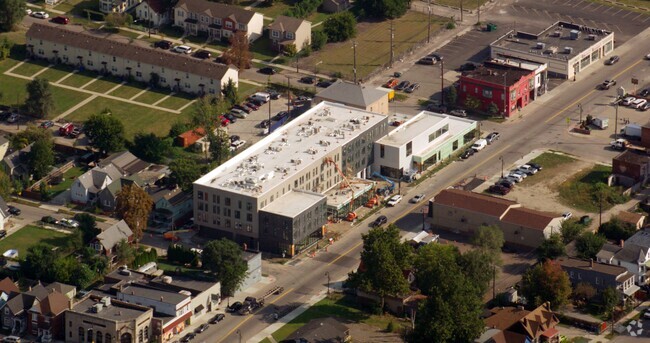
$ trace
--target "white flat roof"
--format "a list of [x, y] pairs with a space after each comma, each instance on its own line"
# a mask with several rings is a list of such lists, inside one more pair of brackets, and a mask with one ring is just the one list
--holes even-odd
[[382, 138], [377, 141], [377, 143], [390, 146], [398, 147], [402, 146], [419, 136], [433, 131], [428, 129], [434, 127], [440, 127], [447, 123], [449, 127], [448, 135], [454, 136], [476, 122], [471, 120], [428, 111], [422, 111], [415, 116], [392, 131]]
[[370, 112], [329, 102], [322, 102], [255, 144], [197, 180], [193, 184], [259, 197], [309, 166], [315, 160], [321, 160], [333, 150], [351, 141], [361, 133], [386, 119], [385, 115]]
[[297, 190], [293, 190], [268, 205], [260, 210], [280, 215], [293, 218], [325, 198], [325, 196], [316, 193]]

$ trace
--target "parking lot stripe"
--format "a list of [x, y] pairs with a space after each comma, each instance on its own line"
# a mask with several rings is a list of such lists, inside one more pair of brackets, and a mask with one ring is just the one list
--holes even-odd
[[644, 13], [640, 13], [640, 14], [632, 19], [634, 21], [638, 19], [638, 18], [643, 16], [645, 15]]
[[614, 7], [607, 6], [605, 10], [602, 12], [603, 14], [609, 11], [610, 10], [614, 9]]
[[589, 2], [585, 7], [581, 8], [581, 10], [585, 10], [592, 5], [596, 3]]
[[534, 11], [537, 16], [540, 16], [540, 14], [537, 9], [533, 8], [532, 10]]
[[523, 11], [527, 14], [529, 14], [529, 11], [524, 7], [520, 7], [522, 11]]
[[589, 10], [592, 11], [596, 11], [600, 9], [600, 8], [604, 6], [605, 5], [600, 4], [600, 5], [592, 9]]
[[554, 19], [554, 17], [546, 10], [544, 10], [544, 12], [549, 18]]
[[593, 27], [599, 27], [599, 25], [605, 27], [606, 30], [611, 31], [612, 31], [612, 30], [605, 22], [601, 23], [600, 24], [592, 20], [590, 21], [594, 23]]
[[588, 26], [587, 22], [582, 18], [580, 17], [576, 18], [581, 21], [583, 25]]
[[648, 16], [641, 22], [644, 23], [648, 20], [650, 20], [650, 16]]
[[574, 8], [583, 3], [584, 1], [581, 0], [577, 2], [571, 7], [575, 7]]
[[612, 14], [615, 15], [616, 15], [620, 12], [624, 10], [622, 9], [620, 9], [614, 13]]
[[620, 33], [624, 32], [620, 29], [621, 28], [617, 26], [619, 25], [614, 24], [614, 26], [619, 33]]
[[626, 14], [622, 16], [621, 19], [626, 17], [632, 13], [634, 12], [629, 11], [625, 11], [628, 13], [624, 13]]

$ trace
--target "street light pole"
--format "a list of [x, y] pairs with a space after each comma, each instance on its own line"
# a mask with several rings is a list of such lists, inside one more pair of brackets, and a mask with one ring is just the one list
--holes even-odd
[[583, 109], [581, 103], [578, 104], [578, 105], [580, 117], [579, 122], [579, 124], [582, 124], [582, 119]]
[[614, 127], [615, 129], [614, 136], [615, 140], [618, 139], [618, 131], [617, 127], [618, 121], [618, 101], [615, 105], [615, 123]]
[[393, 47], [394, 33], [393, 22], [391, 19], [390, 24], [390, 64], [389, 62], [390, 67], [393, 67], [394, 56]]
[[430, 43], [431, 29], [431, 13], [432, 15], [431, 6], [431, 2], [432, 1], [428, 0], [428, 24], [427, 39], [427, 43]]
[[239, 337], [239, 343], [243, 342], [242, 341], [242, 334], [240, 330], [238, 330], [240, 329], [236, 330], [236, 333]]
[[504, 176], [504, 163], [503, 156], [500, 156], [499, 159], [501, 162], [501, 178], [505, 177]]
[[330, 276], [329, 272], [326, 272], [325, 275], [327, 278], [327, 294], [329, 297], [330, 293]]

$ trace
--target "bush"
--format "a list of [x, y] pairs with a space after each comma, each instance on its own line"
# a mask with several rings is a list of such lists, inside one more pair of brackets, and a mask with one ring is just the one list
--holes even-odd
[[389, 333], [394, 331], [395, 329], [393, 321], [390, 321], [387, 325], [386, 330], [388, 333], [389, 331]]
[[197, 265], [200, 256], [189, 248], [187, 248], [181, 245], [174, 244], [170, 244], [170, 245], [167, 251], [167, 259], [169, 262], [181, 264], [183, 265], [188, 264], [195, 266]]
[[327, 34], [321, 30], [316, 30], [311, 32], [311, 46], [314, 51], [317, 51], [321, 49], [327, 42], [327, 38], [328, 40]]
[[610, 221], [602, 224], [599, 229], [599, 232], [603, 234], [607, 239], [612, 240], [618, 242], [622, 240], [625, 240], [632, 236], [636, 231], [636, 227], [629, 223], [621, 221], [618, 217], [613, 217]]
[[451, 30], [456, 28], [456, 26], [454, 22], [448, 22], [446, 26], [446, 29]]
[[356, 26], [357, 22], [353, 15], [349, 12], [341, 12], [333, 15], [327, 19], [324, 23], [324, 31], [327, 36], [329, 42], [341, 42], [353, 37], [356, 35]]
[[312, 14], [322, 4], [322, 0], [303, 0], [298, 2], [284, 14], [288, 16], [298, 18], [305, 18]]

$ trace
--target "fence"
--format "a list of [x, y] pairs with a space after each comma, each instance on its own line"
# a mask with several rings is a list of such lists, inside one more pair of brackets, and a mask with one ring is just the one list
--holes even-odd
[[75, 161], [70, 161], [59, 168], [41, 179], [37, 181], [28, 188], [21, 195], [26, 198], [39, 201], [41, 200], [40, 185], [44, 183], [49, 185], [50, 181], [63, 178], [64, 173], [75, 166]]

